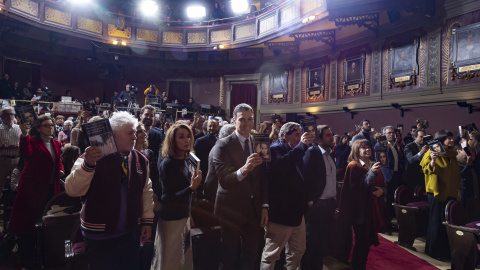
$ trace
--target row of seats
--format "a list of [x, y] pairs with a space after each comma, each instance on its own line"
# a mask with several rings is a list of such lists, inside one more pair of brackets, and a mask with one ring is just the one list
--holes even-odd
[[[445, 211], [445, 216], [446, 220], [444, 224], [446, 227], [451, 250], [451, 270], [474, 270], [476, 266], [480, 263], [480, 198], [472, 198], [467, 202], [466, 209], [461, 202], [451, 200], [447, 205]], [[404, 186], [400, 186], [395, 193], [394, 206], [396, 214], [398, 227], [398, 239], [395, 243], [403, 247], [416, 251], [413, 245], [416, 238], [422, 238], [426, 236], [428, 225], [429, 205], [424, 187], [417, 187], [413, 193]]]

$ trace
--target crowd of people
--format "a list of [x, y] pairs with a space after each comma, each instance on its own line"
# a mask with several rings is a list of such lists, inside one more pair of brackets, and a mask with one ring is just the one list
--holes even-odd
[[[465, 203], [479, 194], [477, 178], [480, 170], [480, 133], [474, 129], [468, 130], [468, 135], [454, 139], [453, 133], [443, 130], [434, 132], [432, 136], [441, 143], [446, 153], [441, 155], [430, 149], [422, 140], [428, 133], [428, 122], [422, 119], [403, 137], [403, 130], [389, 126], [383, 127], [381, 133], [372, 134], [370, 120], [363, 120], [356, 131], [340, 135], [323, 122], [311, 132], [305, 132], [299, 123], [263, 122], [255, 129], [253, 108], [245, 103], [235, 106], [231, 122], [207, 119], [195, 113], [193, 120], [161, 121], [155, 117], [156, 108], [150, 105], [142, 107], [138, 118], [126, 111], [115, 112], [109, 119], [118, 152], [106, 156], [98, 146], [88, 146], [80, 124], [103, 119], [83, 110], [76, 119], [39, 115], [37, 126], [16, 122], [14, 109], [4, 106], [0, 112], [2, 123], [0, 127], [0, 186], [11, 174], [11, 188], [17, 195], [6, 231], [18, 235], [18, 253], [25, 268], [35, 267], [35, 222], [40, 219], [47, 200], [64, 189], [71, 197], [82, 197], [81, 223], [89, 269], [138, 269], [140, 259], [138, 255], [141, 239], [154, 239], [155, 247], [151, 261], [152, 269], [192, 269], [194, 262], [188, 245], [190, 228], [220, 224], [221, 231], [219, 269], [270, 269], [274, 269], [277, 261], [284, 260], [288, 269], [322, 269], [323, 258], [336, 252], [347, 262], [353, 245], [351, 264], [353, 269], [365, 269], [370, 247], [379, 244], [378, 233], [390, 234], [397, 229], [392, 205], [394, 190], [402, 184], [412, 189], [419, 185], [425, 187], [430, 205], [426, 254], [442, 261], [451, 257], [445, 228], [442, 224], [445, 206], [449, 200], [460, 200]], [[270, 141], [270, 161], [266, 162], [254, 148], [254, 133], [268, 134]], [[375, 159], [375, 148], [381, 144], [382, 135], [387, 141], [387, 157]], [[335, 228], [341, 228], [346, 243], [337, 251], [333, 237]], [[189, 153], [195, 153], [201, 161], [199, 170], [192, 169], [189, 162]], [[471, 154], [467, 154], [461, 142], [466, 142]]]

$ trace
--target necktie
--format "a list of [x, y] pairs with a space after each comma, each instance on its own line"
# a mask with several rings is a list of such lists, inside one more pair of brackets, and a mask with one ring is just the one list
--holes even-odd
[[128, 172], [128, 159], [126, 155], [121, 155], [122, 163], [122, 179], [121, 179], [123, 184], [127, 182]]
[[244, 152], [247, 157], [250, 156], [249, 141], [249, 139], [246, 139], [244, 143]]

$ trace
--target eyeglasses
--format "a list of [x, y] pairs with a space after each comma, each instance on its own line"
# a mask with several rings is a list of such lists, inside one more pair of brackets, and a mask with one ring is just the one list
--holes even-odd
[[45, 125], [41, 125], [41, 127], [53, 127], [56, 125], [52, 124], [43, 124]]

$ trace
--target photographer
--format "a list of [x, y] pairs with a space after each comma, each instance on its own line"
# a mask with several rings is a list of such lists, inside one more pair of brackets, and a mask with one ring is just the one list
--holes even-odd
[[130, 85], [131, 84], [126, 84], [126, 89], [120, 93], [119, 97], [120, 101], [120, 106], [127, 107], [128, 107], [130, 102], [135, 103], [136, 103], [135, 95], [138, 93], [138, 88], [135, 87]]
[[156, 87], [155, 85], [151, 84], [148, 88], [144, 90], [145, 98], [145, 105], [147, 105], [147, 97], [152, 97], [157, 96], [159, 95], [159, 91]]

